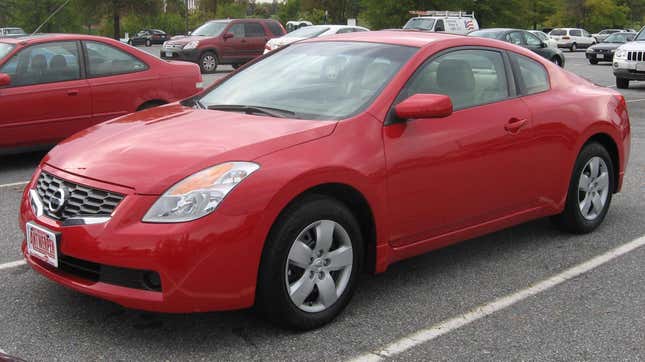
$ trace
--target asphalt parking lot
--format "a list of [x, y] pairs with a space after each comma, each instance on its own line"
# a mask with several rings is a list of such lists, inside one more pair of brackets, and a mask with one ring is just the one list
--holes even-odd
[[[627, 99], [632, 125], [632, 150], [622, 193], [615, 196], [604, 224], [592, 234], [579, 236], [560, 233], [546, 220], [538, 220], [395, 264], [386, 273], [376, 276], [364, 275], [354, 298], [344, 313], [332, 324], [313, 332], [297, 333], [281, 330], [260, 320], [250, 311], [180, 315], [168, 315], [139, 312], [68, 290], [40, 276], [21, 263], [20, 245], [23, 237], [17, 224], [17, 213], [21, 192], [43, 153], [0, 157], [0, 350], [30, 361], [138, 360], [345, 360], [353, 358], [406, 360], [599, 360], [645, 360], [645, 247], [637, 247], [586, 272], [492, 312], [434, 338], [417, 339], [405, 337], [448, 320], [468, 321], [468, 312], [487, 310], [480, 307], [498, 299], [537, 286], [540, 282], [645, 236], [645, 82], [637, 83], [622, 92]], [[586, 61], [583, 52], [566, 52], [566, 69], [604, 86], [614, 86], [614, 80], [609, 63], [593, 66]], [[414, 341], [412, 348], [400, 348], [388, 357], [382, 351], [393, 343]], [[221, 72], [204, 78], [207, 84], [224, 75], [231, 67], [222, 67]], [[147, 50], [158, 53], [158, 46]]]

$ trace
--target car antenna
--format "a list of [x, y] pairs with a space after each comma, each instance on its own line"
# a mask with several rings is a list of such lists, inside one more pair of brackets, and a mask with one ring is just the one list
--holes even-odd
[[39, 25], [36, 29], [31, 35], [32, 36], [38, 32], [50, 19], [64, 7], [70, 2], [70, 0], [66, 0], [66, 1], [50, 14], [43, 23]]

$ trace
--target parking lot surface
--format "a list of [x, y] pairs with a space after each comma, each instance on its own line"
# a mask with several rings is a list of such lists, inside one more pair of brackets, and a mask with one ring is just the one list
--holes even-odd
[[[464, 314], [501, 297], [521, 291], [577, 265], [639, 238], [645, 233], [645, 83], [634, 82], [628, 90], [621, 90], [627, 99], [632, 125], [632, 150], [622, 193], [615, 195], [606, 220], [598, 230], [589, 235], [570, 235], [559, 232], [546, 220], [538, 220], [395, 264], [386, 273], [376, 276], [364, 275], [354, 298], [344, 313], [333, 323], [316, 331], [297, 333], [281, 330], [258, 319], [252, 311], [182, 315], [155, 314], [125, 309], [117, 305], [68, 290], [43, 278], [24, 265], [1, 267], [7, 263], [21, 260], [20, 245], [23, 237], [17, 224], [17, 213], [21, 192], [43, 153], [0, 157], [0, 348], [10, 354], [33, 361], [127, 360], [345, 360], [357, 357], [403, 360], [645, 360], [645, 288], [643, 284], [645, 247], [636, 248], [589, 271], [431, 340], [387, 357], [374, 353], [410, 334]], [[584, 52], [566, 53], [566, 68], [600, 85], [613, 86], [614, 80], [609, 63], [591, 66], [584, 57]], [[207, 84], [227, 73], [223, 72], [204, 77]]]

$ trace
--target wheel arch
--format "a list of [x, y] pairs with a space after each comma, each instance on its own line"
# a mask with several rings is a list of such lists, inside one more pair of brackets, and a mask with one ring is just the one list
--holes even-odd
[[169, 103], [168, 101], [161, 99], [153, 99], [151, 100], [147, 100], [137, 107], [136, 111], [139, 111], [163, 105]]
[[607, 133], [602, 132], [598, 132], [590, 136], [586, 140], [578, 150], [578, 155], [585, 146], [591, 143], [598, 143], [606, 149], [610, 156], [612, 160], [614, 175], [615, 179], [613, 183], [614, 188], [611, 192], [615, 193], [619, 191], [619, 187], [618, 180], [620, 176], [621, 163], [621, 158], [616, 141]]

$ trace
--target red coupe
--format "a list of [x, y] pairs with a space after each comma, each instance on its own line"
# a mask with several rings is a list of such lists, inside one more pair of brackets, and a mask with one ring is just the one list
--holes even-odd
[[54, 143], [92, 125], [139, 110], [179, 100], [193, 95], [200, 91], [202, 79], [199, 69], [196, 65], [179, 62], [166, 62], [135, 48], [107, 38], [81, 35], [39, 35], [28, 37], [0, 39], [0, 152], [15, 151]]
[[498, 40], [443, 34], [397, 31], [351, 33], [301, 42], [283, 48], [230, 75], [201, 94], [187, 100], [129, 115], [85, 130], [60, 143], [43, 160], [24, 193], [19, 220], [26, 235], [22, 252], [33, 269], [64, 286], [133, 308], [160, 312], [191, 312], [236, 309], [255, 305], [272, 320], [293, 328], [308, 329], [323, 325], [341, 312], [356, 288], [361, 267], [380, 274], [393, 262], [530, 220], [550, 215], [558, 226], [573, 233], [588, 233], [600, 225], [607, 214], [613, 194], [620, 191], [630, 149], [630, 126], [624, 97], [612, 89], [597, 87], [527, 50]]

